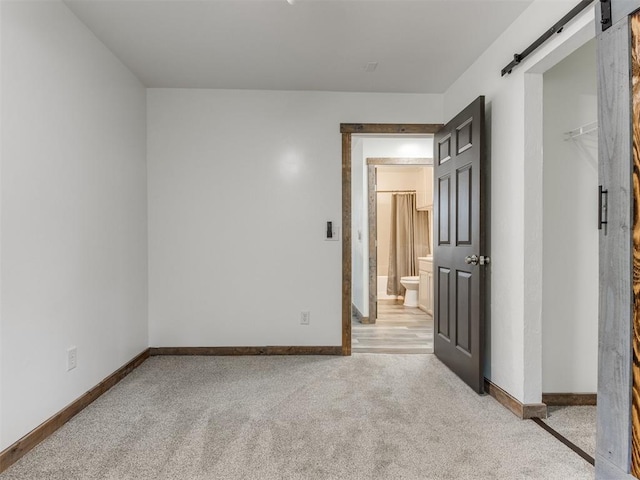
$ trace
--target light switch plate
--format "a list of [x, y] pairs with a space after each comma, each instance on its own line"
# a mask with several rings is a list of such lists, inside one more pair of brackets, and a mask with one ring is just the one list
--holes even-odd
[[325, 233], [325, 240], [328, 241], [339, 241], [340, 239], [340, 234], [341, 228], [338, 226], [336, 226], [336, 222], [332, 222], [332, 237], [330, 238], [326, 236], [326, 230]]

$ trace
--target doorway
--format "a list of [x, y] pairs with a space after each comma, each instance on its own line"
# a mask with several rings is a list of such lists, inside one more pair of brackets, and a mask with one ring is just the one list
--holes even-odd
[[[429, 136], [440, 130], [442, 124], [341, 124], [340, 129], [342, 136], [342, 181], [343, 216], [342, 225], [343, 236], [342, 249], [342, 351], [343, 355], [351, 355], [352, 347], [352, 323], [353, 299], [352, 292], [358, 288], [357, 295], [367, 299], [366, 305], [368, 305], [368, 283], [357, 279], [355, 285], [353, 284], [352, 265], [359, 267], [358, 271], [364, 271], [363, 263], [365, 258], [362, 245], [368, 243], [363, 242], [364, 232], [352, 234], [352, 218], [359, 216], [361, 223], [364, 208], [360, 209], [352, 204], [352, 187], [364, 190], [364, 174], [353, 179], [352, 158], [352, 136], [365, 134], [385, 137], [389, 135], [402, 136], [406, 135]], [[352, 240], [360, 242], [360, 253], [359, 258], [352, 250]], [[366, 287], [366, 297], [363, 296]], [[364, 172], [364, 167], [360, 171]], [[360, 170], [355, 170], [356, 174]]]
[[[358, 262], [357, 249], [351, 249], [352, 233], [352, 214], [358, 214], [358, 201], [352, 201], [352, 186], [365, 183], [351, 178], [362, 170], [352, 162], [352, 133], [366, 133], [435, 134], [433, 146], [434, 168], [434, 231], [438, 232], [434, 248], [433, 267], [434, 273], [434, 320], [434, 354], [457, 375], [478, 393], [484, 393], [484, 343], [486, 295], [488, 284], [486, 272], [490, 259], [487, 255], [485, 201], [489, 194], [488, 183], [485, 113], [485, 96], [479, 96], [457, 114], [445, 125], [381, 125], [342, 124], [343, 232], [343, 275], [342, 346], [344, 355], [350, 355], [352, 331], [350, 319], [350, 301], [358, 296], [352, 297], [352, 259]], [[362, 230], [354, 234], [362, 244]], [[445, 265], [438, 264], [444, 258]]]
[[597, 73], [595, 42], [593, 38], [543, 74], [543, 202], [542, 361], [542, 400], [548, 407], [546, 423], [589, 455], [591, 459], [595, 458], [597, 373], [598, 363], [598, 258], [599, 254], [598, 205]]
[[[353, 224], [354, 238], [354, 287], [359, 283], [359, 277], [368, 283], [368, 294], [357, 298], [358, 287], [353, 290], [352, 351], [363, 353], [433, 353], [432, 273], [430, 268], [432, 264], [430, 235], [433, 198], [432, 191], [432, 138], [375, 138], [359, 136], [353, 148], [353, 168], [363, 170], [367, 180], [366, 191], [361, 195], [354, 187], [353, 210], [357, 210], [359, 200], [366, 200], [367, 215], [355, 215]], [[382, 153], [387, 154], [403, 153], [421, 155], [407, 158], [369, 156]], [[363, 270], [359, 270], [358, 253], [368, 257]], [[358, 306], [366, 311], [368, 315], [362, 315]], [[363, 232], [369, 235], [363, 242]], [[353, 173], [355, 179], [360, 172]]]

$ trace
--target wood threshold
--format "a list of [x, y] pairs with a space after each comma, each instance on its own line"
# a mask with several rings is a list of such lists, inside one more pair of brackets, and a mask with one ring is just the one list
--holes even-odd
[[597, 405], [597, 393], [542, 393], [542, 402], [548, 406], [593, 406]]
[[0, 453], [0, 472], [4, 471], [40, 443], [116, 384], [144, 362], [149, 356], [150, 352], [148, 348], [107, 377], [97, 385], [60, 411]]
[[544, 403], [536, 404], [523, 404], [501, 388], [485, 378], [484, 384], [486, 393], [493, 397], [497, 401], [521, 419], [542, 418], [547, 418], [547, 407]]
[[151, 356], [173, 355], [180, 356], [245, 356], [270, 355], [343, 355], [342, 346], [228, 346], [224, 347], [153, 347], [149, 349]]

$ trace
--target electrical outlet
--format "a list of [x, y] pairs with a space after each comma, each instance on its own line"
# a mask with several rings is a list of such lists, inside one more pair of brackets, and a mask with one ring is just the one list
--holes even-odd
[[310, 312], [308, 311], [303, 311], [302, 313], [301, 311], [300, 324], [303, 325], [309, 325], [310, 323]]
[[77, 366], [77, 347], [74, 346], [67, 349], [67, 371], [69, 371], [76, 368]]

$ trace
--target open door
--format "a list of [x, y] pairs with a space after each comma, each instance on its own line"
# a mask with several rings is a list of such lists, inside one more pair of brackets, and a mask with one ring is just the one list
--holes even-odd
[[434, 345], [434, 354], [474, 390], [479, 393], [484, 393], [484, 352], [486, 271], [489, 260], [487, 256], [484, 229], [485, 219], [484, 198], [488, 193], [485, 188], [483, 168], [486, 162], [484, 112], [484, 97], [479, 97], [447, 124], [436, 134], [434, 144]]

